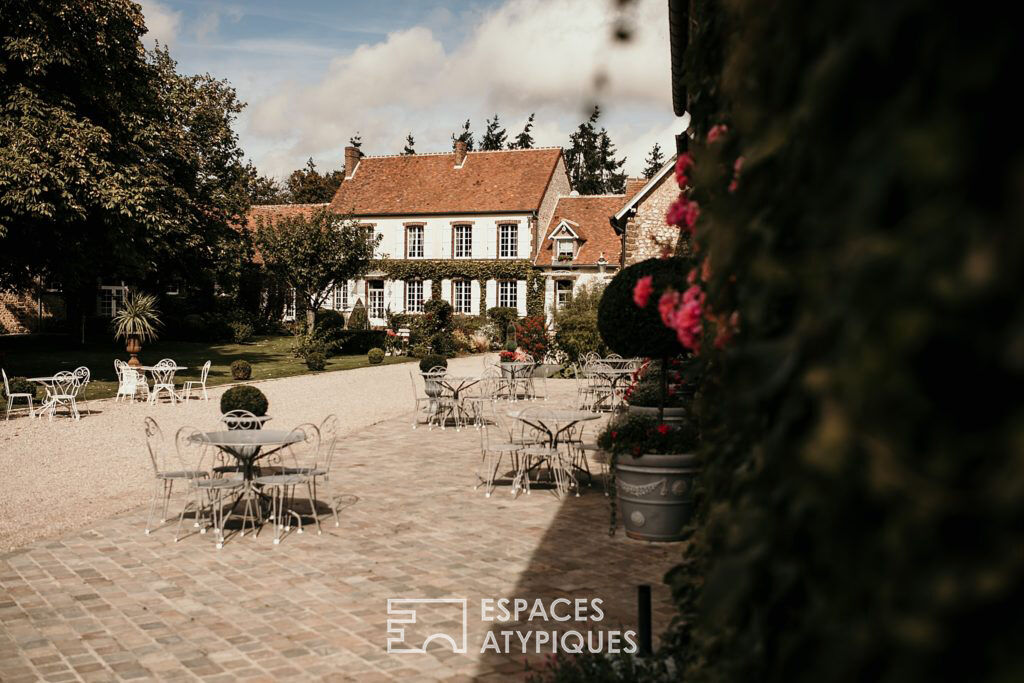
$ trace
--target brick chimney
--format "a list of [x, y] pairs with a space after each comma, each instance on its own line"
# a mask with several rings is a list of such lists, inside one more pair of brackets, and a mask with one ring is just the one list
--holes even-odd
[[351, 178], [360, 159], [360, 154], [358, 148], [351, 146], [346, 146], [344, 152], [345, 153], [344, 160], [345, 179]]
[[627, 178], [625, 186], [625, 194], [628, 199], [633, 197], [648, 181], [647, 179], [640, 177], [642, 178]]
[[455, 143], [455, 167], [461, 167], [465, 160], [467, 152], [467, 146], [465, 141], [457, 140]]

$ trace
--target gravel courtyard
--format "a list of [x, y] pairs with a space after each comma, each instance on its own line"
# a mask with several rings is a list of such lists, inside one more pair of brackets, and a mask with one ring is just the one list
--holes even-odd
[[[90, 526], [93, 522], [147, 503], [152, 489], [152, 469], [147, 456], [142, 424], [145, 416], [154, 416], [168, 439], [184, 424], [207, 430], [215, 428], [219, 415], [219, 399], [225, 388], [210, 389], [210, 402], [195, 400], [183, 405], [93, 401], [88, 404], [93, 413], [77, 422], [63, 418], [32, 420], [20, 415], [0, 424], [0, 551], [11, 550], [30, 541]], [[415, 363], [401, 364], [265, 381], [256, 384], [269, 398], [270, 427], [286, 429], [304, 422], [320, 423], [330, 412], [339, 416], [342, 436], [412, 410], [412, 392], [408, 372], [419, 371]], [[452, 359], [451, 370], [471, 374], [482, 371], [482, 356]]]
[[[4, 681], [161, 679], [166, 680], [495, 680], [523, 674], [525, 658], [514, 635], [508, 652], [482, 651], [488, 632], [527, 634], [566, 628], [565, 624], [521, 617], [502, 624], [481, 617], [484, 599], [602, 600], [603, 619], [578, 627], [602, 632], [636, 628], [635, 586], [653, 584], [655, 634], [665, 628], [673, 611], [662, 576], [680, 557], [680, 544], [647, 544], [607, 534], [608, 506], [599, 484], [563, 501], [541, 488], [513, 499], [504, 485], [489, 499], [473, 489], [480, 445], [477, 430], [411, 430], [408, 367], [394, 366], [262, 383], [276, 420], [282, 427], [337, 412], [345, 425], [332, 478], [344, 496], [339, 528], [325, 521], [323, 534], [291, 534], [277, 547], [266, 530], [257, 537], [233, 538], [218, 552], [209, 536], [194, 534], [174, 544], [172, 526], [142, 534], [149, 480], [139, 424], [150, 413], [169, 429], [188, 422], [204, 428], [216, 422], [216, 404], [171, 407], [96, 405], [100, 413], [76, 423], [15, 421], [3, 426], [4, 520], [8, 543], [20, 548], [0, 555], [0, 676]], [[436, 643], [424, 654], [388, 654], [388, 598], [459, 598], [468, 601], [467, 650], [460, 654]], [[407, 625], [407, 643], [421, 642], [432, 629], [458, 632], [457, 614], [421, 605], [419, 625]], [[572, 382], [549, 382], [553, 404], [571, 400]], [[477, 372], [481, 358], [454, 360], [452, 371]], [[534, 654], [531, 643], [526, 656], [535, 664], [546, 656]], [[35, 540], [42, 526], [49, 538]]]

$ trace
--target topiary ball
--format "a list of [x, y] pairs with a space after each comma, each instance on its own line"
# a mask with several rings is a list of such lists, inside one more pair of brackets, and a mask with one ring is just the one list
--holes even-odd
[[252, 371], [251, 365], [246, 360], [239, 359], [232, 362], [230, 366], [230, 371], [233, 379], [240, 380], [247, 380], [251, 377]]
[[222, 396], [220, 402], [220, 407], [222, 414], [235, 410], [246, 410], [257, 416], [267, 415], [268, 401], [264, 393], [252, 385], [240, 385], [227, 390]]
[[434, 354], [436, 355], [427, 355], [420, 360], [419, 365], [421, 372], [428, 372], [433, 368], [439, 366], [446, 368], [448, 364], [447, 359], [443, 356]]
[[[658, 311], [658, 301], [664, 291], [669, 288], [682, 292], [688, 288], [687, 275], [690, 264], [678, 259], [652, 258], [625, 268], [616, 275], [605, 289], [598, 310], [598, 328], [607, 348], [626, 357], [664, 357], [677, 355], [686, 351], [679, 342], [675, 331], [665, 326]], [[638, 307], [632, 298], [637, 281], [646, 276], [652, 276], [653, 290], [644, 308]]]
[[326, 357], [324, 353], [319, 352], [316, 352], [306, 355], [305, 362], [309, 370], [318, 372], [324, 370], [326, 366]]
[[368, 353], [368, 360], [370, 364], [379, 364], [383, 361], [385, 356], [385, 352], [381, 349], [376, 347], [371, 349]]

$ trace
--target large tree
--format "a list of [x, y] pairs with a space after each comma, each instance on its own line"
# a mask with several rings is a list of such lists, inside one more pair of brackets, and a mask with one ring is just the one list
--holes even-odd
[[182, 77], [165, 49], [147, 53], [139, 40], [146, 29], [139, 6], [127, 0], [8, 0], [0, 13], [0, 247], [0, 286], [15, 287], [27, 284], [34, 275], [46, 275], [63, 286], [72, 314], [91, 301], [97, 279], [126, 279], [149, 285], [216, 273], [221, 261], [233, 261], [242, 239], [233, 228], [248, 207], [249, 178], [231, 125], [242, 107], [230, 85], [207, 76]]
[[534, 140], [531, 133], [534, 124], [535, 114], [531, 113], [522, 131], [517, 135], [515, 139], [508, 144], [508, 149], [532, 149], [534, 145]]
[[480, 149], [486, 151], [502, 150], [505, 146], [507, 135], [506, 130], [500, 125], [498, 113], [495, 113], [493, 119], [487, 119], [485, 132], [481, 140]]
[[309, 216], [297, 215], [280, 218], [275, 221], [259, 219], [255, 228], [255, 242], [269, 272], [282, 278], [294, 289], [297, 298], [306, 304], [308, 328], [313, 328], [316, 312], [327, 300], [335, 283], [358, 277], [365, 273], [380, 237], [374, 237], [352, 219], [332, 212], [327, 208], [313, 210]]
[[321, 173], [317, 170], [316, 165], [310, 157], [305, 167], [292, 172], [287, 179], [287, 187], [288, 203], [325, 203], [331, 200], [341, 183], [344, 175], [342, 171], [337, 170]]
[[570, 135], [570, 146], [564, 150], [567, 168], [574, 190], [586, 195], [624, 192], [626, 174], [621, 169], [627, 159], [615, 159], [616, 150], [606, 130], [597, 128], [600, 112], [599, 107], [595, 106], [590, 118], [580, 124], [575, 132]]

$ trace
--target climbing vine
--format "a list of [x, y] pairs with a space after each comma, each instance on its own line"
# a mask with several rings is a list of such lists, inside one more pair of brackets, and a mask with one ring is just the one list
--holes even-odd
[[431, 280], [431, 293], [434, 298], [441, 298], [441, 279], [458, 279], [477, 280], [484, 291], [487, 280], [526, 280], [526, 309], [530, 316], [544, 313], [544, 277], [542, 271], [534, 266], [532, 262], [526, 259], [504, 260], [483, 259], [474, 260], [426, 259], [421, 260], [391, 259], [378, 259], [371, 262], [370, 270], [378, 270], [391, 280]]

